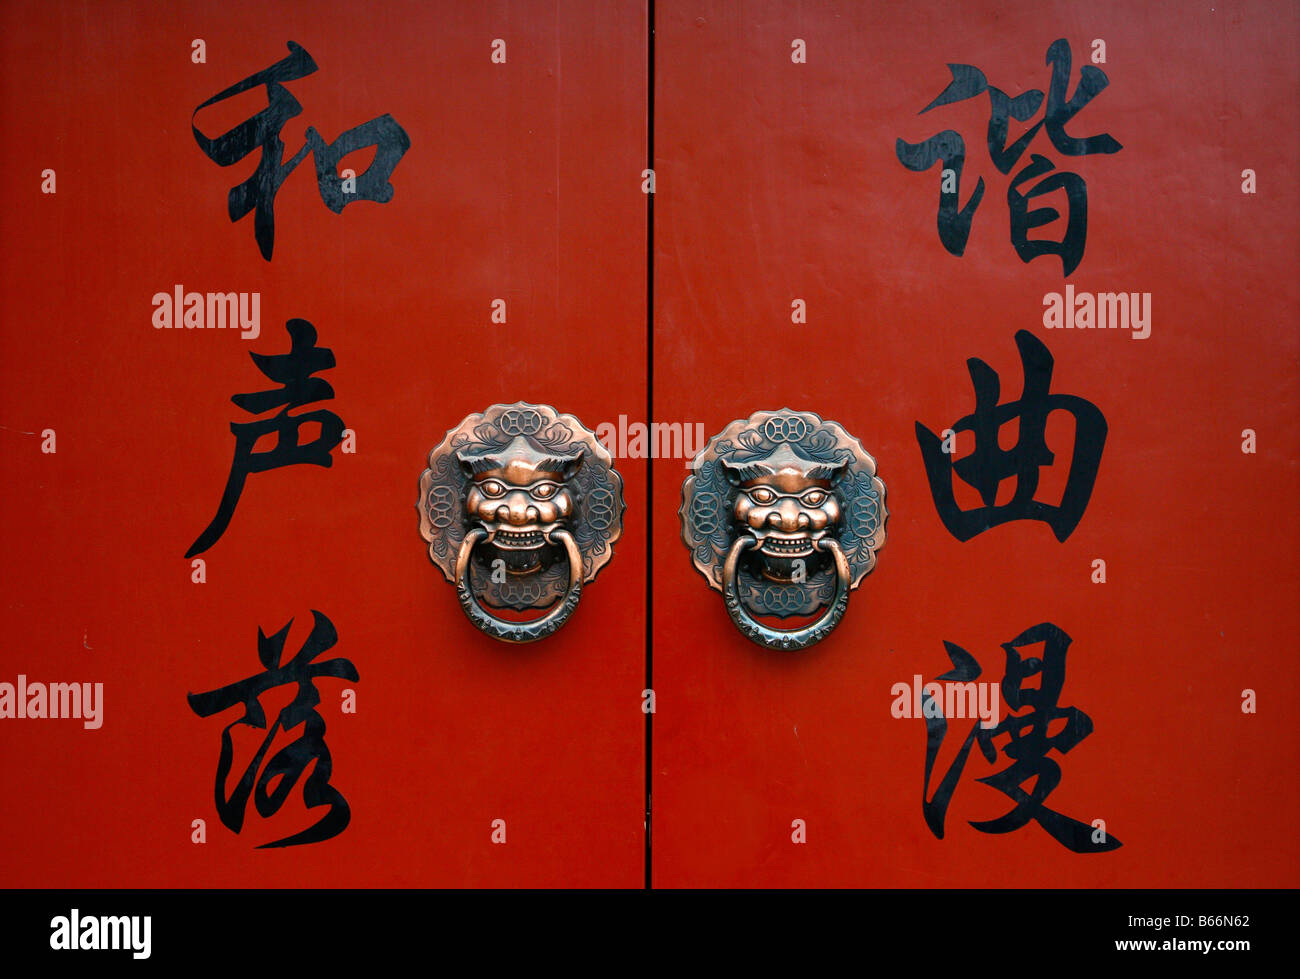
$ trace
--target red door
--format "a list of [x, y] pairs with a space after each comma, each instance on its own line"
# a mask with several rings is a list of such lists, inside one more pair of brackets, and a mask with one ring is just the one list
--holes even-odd
[[[661, 886], [1227, 887], [1296, 885], [1296, 763], [1297, 403], [1294, 8], [1273, 4], [823, 4], [656, 2], [653, 47], [646, 4], [340, 4], [7, 5], [0, 15], [0, 128], [10, 153], [0, 357], [1, 539], [0, 600], [0, 884], [12, 887], [619, 887]], [[833, 634], [803, 652], [764, 648], [743, 637], [682, 543], [678, 511], [696, 440], [647, 461], [646, 421], [709, 437], [758, 411], [783, 407], [837, 421], [875, 458], [888, 512], [884, 545]], [[628, 507], [614, 556], [557, 634], [532, 645], [503, 645], [473, 628], [421, 540], [415, 502], [429, 451], [468, 415], [515, 400], [552, 405], [609, 438]], [[304, 688], [280, 683], [256, 699], [269, 727], [245, 724], [241, 698], [200, 716], [187, 698], [271, 672], [306, 649], [328, 663], [307, 742], [271, 728]], [[927, 726], [921, 688], [976, 663], [1004, 719], [1038, 710], [1045, 726], [983, 737], [969, 715]], [[312, 423], [269, 422], [253, 451], [303, 450], [264, 458], [218, 521], [243, 427], [285, 411]], [[259, 850], [316, 824], [344, 799], [349, 822], [320, 843]], [[208, 328], [217, 308], [257, 315], [257, 329]], [[1037, 656], [1064, 682], [1045, 704], [1029, 665]], [[1052, 741], [1013, 772], [1015, 735]], [[348, 432], [323, 458], [306, 450], [337, 424]], [[247, 768], [249, 798], [227, 801]]]
[[[887, 541], [833, 635], [803, 653], [764, 649], [742, 637], [676, 537], [682, 462], [661, 460], [655, 470], [654, 883], [665, 886], [1096, 887], [1295, 886], [1298, 855], [1288, 825], [1296, 809], [1292, 641], [1297, 625], [1296, 410], [1296, 188], [1286, 176], [1295, 141], [1295, 10], [1266, 3], [1135, 8], [1119, 3], [744, 5], [699, 2], [658, 5], [656, 124], [656, 416], [701, 423], [709, 436], [757, 410], [792, 407], [838, 421], [874, 455], [887, 490]], [[1085, 712], [1094, 730], [1067, 752], [1050, 751], [1061, 778], [1043, 805], [1123, 842], [1105, 853], [1072, 853], [1032, 818], [1020, 828], [988, 833], [972, 827], [1022, 808], [1008, 793], [976, 780], [1008, 769], [1005, 734], [991, 763], [972, 745], [938, 839], [922, 813], [927, 737], [924, 718], [894, 717], [895, 687], [953, 671], [945, 640], [971, 654], [994, 684], [1005, 676], [1007, 644], [1038, 623], [1052, 623], [1071, 638], [1060, 705]], [[967, 359], [981, 358], [1001, 379], [1000, 405], [1021, 398], [1020, 330], [1043, 343], [1055, 360], [1050, 392], [1086, 399], [1109, 427], [1087, 510], [1063, 542], [1043, 520], [1011, 519], [961, 542], [942, 523], [927, 479], [916, 423], [938, 434], [975, 409]], [[1073, 54], [1063, 101], [1077, 98], [1081, 70], [1109, 80], [1063, 127], [1072, 139], [1110, 134], [1122, 150], [1066, 155], [1040, 127], [1005, 175], [988, 150], [993, 98], [985, 91], [922, 111], [955, 81], [949, 65], [969, 65], [1009, 99], [1036, 88], [1044, 95], [1035, 115], [1007, 118], [1006, 157], [1052, 107], [1050, 47], [1061, 38]], [[1014, 247], [1008, 190], [1036, 154], [1087, 183], [1086, 250], [1069, 276], [1055, 253], [1024, 261]], [[901, 164], [897, 141], [918, 144], [948, 129], [965, 137], [956, 211], [985, 183], [959, 258], [937, 232], [943, 162], [917, 173]], [[1149, 294], [1149, 337], [1140, 328], [1046, 329], [1044, 296], [1075, 292]], [[1037, 499], [1061, 500], [1076, 435], [1070, 411], [1051, 411]], [[952, 719], [934, 762], [930, 801], [973, 725]], [[1027, 203], [1060, 211], [1059, 221], [1031, 229], [1026, 238], [1063, 240], [1068, 191], [1059, 188]], [[957, 505], [979, 511], [979, 493], [955, 478]], [[1024, 437], [1013, 418], [996, 435], [1004, 451]], [[999, 507], [1014, 499], [1013, 477], [996, 486]], [[957, 437], [957, 458], [976, 449], [967, 430]]]
[[[468, 414], [517, 400], [552, 404], [593, 428], [645, 403], [645, 40], [643, 12], [627, 5], [408, 5], [363, 13], [351, 4], [209, 5], [106, 7], [12, 4], [4, 10], [4, 132], [21, 185], [5, 210], [4, 449], [3, 680], [104, 683], [103, 727], [91, 731], [75, 720], [5, 719], [0, 784], [3, 829], [5, 886], [640, 886], [644, 878], [644, 468], [617, 463], [631, 514], [614, 557], [560, 633], [534, 646], [505, 646], [471, 627], [419, 535], [416, 486], [430, 450]], [[293, 619], [282, 655], [288, 661], [310, 636], [315, 609], [333, 623], [338, 643], [322, 657], [348, 659], [360, 677], [317, 681], [334, 787], [350, 807], [351, 824], [331, 840], [269, 852], [255, 849], [316, 823], [299, 787], [267, 818], [250, 800], [238, 835], [221, 823], [213, 795], [223, 729], [241, 716], [240, 706], [201, 719], [185, 698], [260, 674], [258, 629], [272, 636]], [[224, 170], [203, 153], [189, 129], [196, 106], [289, 56], [288, 41], [302, 46], [318, 70], [283, 85], [302, 108], [280, 130], [287, 161], [314, 127], [325, 141], [388, 113], [411, 142], [391, 174], [392, 200], [328, 210], [308, 159], [285, 178], [274, 200], [274, 252], [263, 259], [250, 216], [230, 221], [226, 193], [257, 170], [260, 150]], [[332, 410], [355, 436], [354, 453], [337, 447], [330, 467], [300, 463], [249, 475], [225, 533], [203, 553], [204, 584], [184, 554], [215, 514], [233, 464], [232, 424], [255, 419], [230, 398], [275, 387], [248, 356], [289, 352], [288, 319], [307, 319], [337, 364], [318, 373], [335, 395], [294, 410]], [[154, 329], [151, 296], [178, 288], [198, 293], [260, 293], [260, 336], [223, 329]], [[265, 85], [203, 109], [193, 123], [214, 138], [268, 107]], [[255, 757], [266, 731], [235, 726], [230, 787]], [[271, 725], [296, 688], [282, 685], [261, 697]], [[336, 164], [363, 174], [376, 151], [361, 149]], [[44, 169], [56, 172], [55, 194], [39, 192]], [[43, 430], [55, 432], [55, 453], [41, 452]], [[270, 752], [295, 740], [281, 731]]]

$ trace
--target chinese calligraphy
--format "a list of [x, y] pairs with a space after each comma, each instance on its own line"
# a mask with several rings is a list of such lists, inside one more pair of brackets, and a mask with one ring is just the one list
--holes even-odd
[[[329, 806], [328, 810], [313, 826], [287, 837], [262, 845], [258, 848], [284, 847], [323, 841], [342, 833], [350, 821], [351, 811], [344, 797], [329, 782], [332, 771], [331, 755], [324, 741], [326, 724], [315, 708], [321, 702], [314, 681], [322, 676], [359, 680], [358, 672], [349, 659], [337, 658], [318, 663], [312, 661], [337, 643], [337, 632], [328, 618], [313, 609], [314, 625], [300, 651], [287, 663], [282, 662], [285, 641], [293, 620], [269, 638], [258, 628], [258, 654], [265, 671], [216, 690], [186, 696], [192, 711], [204, 718], [236, 706], [244, 707], [244, 715], [223, 728], [215, 785], [216, 806], [222, 822], [236, 834], [242, 830], [248, 798], [252, 795], [257, 811], [264, 819], [277, 813], [301, 776], [315, 762], [314, 768], [303, 784], [303, 801], [308, 809]], [[266, 730], [267, 719], [258, 697], [272, 688], [297, 683], [296, 697], [279, 713], [262, 744], [228, 797], [225, 786], [233, 763], [232, 729], [239, 724]], [[294, 741], [265, 759], [277, 732], [290, 732], [301, 726], [302, 732]]]
[[[230, 423], [236, 442], [231, 471], [215, 517], [184, 555], [188, 559], [211, 548], [226, 530], [249, 474], [301, 463], [332, 467], [331, 451], [343, 440], [344, 423], [336, 413], [322, 409], [290, 415], [288, 410], [316, 401], [333, 398], [335, 392], [327, 381], [310, 375], [336, 366], [331, 349], [315, 346], [317, 335], [314, 325], [303, 319], [290, 319], [285, 325], [291, 339], [290, 353], [277, 355], [249, 354], [264, 375], [281, 385], [281, 389], [235, 395], [230, 399], [247, 413], [260, 414], [280, 406], [282, 410], [272, 417], [245, 423]], [[318, 423], [320, 435], [305, 444], [298, 441], [303, 424]], [[270, 434], [277, 438], [273, 448], [253, 452], [258, 440]]]
[[[1103, 413], [1087, 400], [1071, 395], [1049, 394], [1054, 361], [1048, 348], [1028, 331], [1019, 331], [1015, 336], [1025, 379], [1020, 399], [999, 405], [1000, 383], [997, 373], [976, 357], [967, 361], [975, 395], [975, 410], [952, 425], [952, 432], [972, 431], [975, 442], [972, 454], [951, 462], [952, 446], [917, 421], [916, 431], [933, 499], [944, 526], [963, 543], [991, 527], [1019, 518], [1046, 521], [1059, 541], [1065, 541], [1083, 516], [1094, 485], [1108, 429]], [[1074, 446], [1066, 486], [1058, 505], [1035, 501], [1041, 467], [1052, 465], [1055, 456], [1047, 447], [1045, 435], [1048, 416], [1053, 409], [1071, 413], [1075, 422]], [[984, 505], [970, 510], [960, 510], [954, 494], [953, 473], [979, 493]], [[999, 428], [1015, 420], [1020, 430], [1014, 448], [1002, 449], [999, 444]], [[1013, 476], [1016, 480], [1015, 494], [1007, 504], [995, 505], [999, 484]]]
[[[1059, 38], [1049, 46], [1045, 62], [1053, 67], [1043, 117], [1008, 146], [1009, 119], [1027, 122], [1044, 103], [1043, 91], [1034, 88], [1014, 97], [989, 84], [981, 71], [972, 65], [949, 64], [953, 82], [920, 113], [988, 93], [990, 109], [986, 140], [991, 161], [1005, 175], [1017, 165], [1039, 130], [1044, 128], [1055, 150], [1067, 156], [1117, 153], [1123, 146], [1107, 133], [1081, 138], [1070, 136], [1065, 127], [1109, 82], [1104, 72], [1090, 64], [1082, 67], [1074, 95], [1066, 97], [1072, 61], [1069, 42]], [[1088, 198], [1085, 180], [1074, 172], [1052, 172], [1056, 165], [1046, 157], [1033, 152], [1029, 163], [1015, 175], [1007, 191], [1012, 245], [1025, 264], [1042, 255], [1059, 255], [1065, 277], [1072, 273], [1082, 259], [1086, 242]], [[952, 255], [963, 255], [974, 215], [984, 195], [985, 184], [981, 177], [965, 206], [959, 206], [960, 181], [966, 158], [964, 137], [949, 128], [915, 144], [896, 139], [897, 159], [909, 170], [926, 171], [939, 159], [943, 164], [937, 224], [941, 242]], [[1028, 238], [1030, 230], [1057, 220], [1061, 214], [1053, 207], [1030, 208], [1030, 199], [1064, 190], [1068, 211], [1065, 230], [1060, 241]], [[1022, 190], [1025, 184], [1042, 177], [1038, 182]]]
[[[930, 797], [930, 783], [936, 759], [947, 732], [947, 720], [929, 692], [923, 694], [923, 712], [928, 730], [922, 805], [925, 820], [936, 837], [942, 839], [947, 810], [973, 745], [977, 742], [987, 761], [995, 763], [999, 754], [994, 740], [1005, 735], [1009, 740], [1000, 750], [1012, 763], [1003, 770], [978, 780], [1002, 792], [1016, 804], [998, 819], [970, 822], [975, 829], [988, 833], [1007, 833], [1035, 821], [1064, 847], [1079, 853], [1103, 852], [1121, 847], [1121, 842], [1100, 829], [1052, 810], [1043, 804], [1062, 779], [1061, 767], [1047, 755], [1052, 750], [1064, 756], [1094, 730], [1090, 717], [1077, 708], [1057, 705], [1065, 679], [1065, 657], [1072, 638], [1058, 627], [1045, 621], [1027, 630], [1003, 646], [1007, 666], [1000, 690], [1010, 712], [994, 727], [986, 727], [976, 720], [951, 766]], [[982, 672], [974, 656], [954, 644], [944, 642], [954, 669], [938, 677], [945, 682], [972, 683]], [[1021, 657], [1020, 649], [1042, 643], [1043, 657]], [[1055, 734], [1049, 733], [1056, 721], [1062, 722]], [[1037, 677], [1037, 686], [1025, 685]], [[1028, 792], [1023, 786], [1032, 779]]]
[[[395, 192], [388, 179], [411, 144], [407, 134], [388, 113], [344, 132], [332, 143], [326, 143], [313, 126], [306, 130], [306, 143], [286, 162], [282, 163], [285, 147], [278, 134], [286, 121], [302, 113], [302, 106], [283, 84], [315, 73], [317, 65], [305, 49], [290, 40], [288, 57], [233, 85], [199, 105], [192, 116], [192, 133], [202, 151], [214, 162], [223, 167], [233, 165], [261, 147], [261, 159], [253, 175], [228, 193], [228, 212], [232, 223], [254, 211], [254, 234], [263, 258], [271, 260], [274, 246], [274, 200], [283, 182], [309, 152], [313, 154], [319, 192], [324, 204], [337, 214], [356, 199], [386, 204]], [[193, 120], [202, 109], [265, 84], [268, 107], [218, 137], [210, 138], [200, 131]], [[374, 161], [362, 174], [345, 178], [337, 172], [338, 163], [348, 154], [367, 147], [375, 147]]]

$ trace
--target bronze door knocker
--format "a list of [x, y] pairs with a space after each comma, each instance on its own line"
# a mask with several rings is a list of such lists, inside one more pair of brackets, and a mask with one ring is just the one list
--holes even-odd
[[[885, 536], [885, 486], [876, 474], [876, 462], [844, 428], [813, 413], [786, 410], [757, 412], [746, 419], [734, 421], [710, 440], [691, 465], [695, 473], [685, 480], [680, 514], [683, 540], [691, 552], [693, 563], [713, 588], [722, 592], [730, 618], [745, 637], [770, 648], [803, 649], [823, 639], [840, 623], [851, 593], [874, 567]], [[763, 624], [756, 615], [784, 618], [811, 616], [823, 609], [814, 621], [790, 630]]]
[[[420, 532], [432, 561], [456, 587], [461, 608], [477, 628], [498, 639], [518, 643], [534, 641], [556, 632], [574, 612], [585, 584], [591, 582], [612, 556], [612, 547], [621, 534], [624, 506], [621, 480], [604, 445], [572, 415], [560, 414], [551, 406], [522, 403], [499, 404], [466, 418], [431, 451], [419, 484]], [[518, 622], [493, 613], [492, 609], [520, 611], [550, 609], [539, 617]]]

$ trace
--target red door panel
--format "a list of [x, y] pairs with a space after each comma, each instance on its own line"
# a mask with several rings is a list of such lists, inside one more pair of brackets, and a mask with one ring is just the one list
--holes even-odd
[[[516, 399], [552, 404], [594, 428], [645, 400], [645, 201], [638, 184], [645, 155], [645, 27], [639, 8], [590, 3], [511, 5], [200, 4], [84, 6], [23, 3], [4, 7], [3, 125], [16, 185], [4, 214], [3, 442], [3, 679], [104, 682], [103, 727], [89, 731], [73, 720], [4, 721], [0, 834], [10, 842], [0, 874], [6, 886], [639, 886], [643, 879], [644, 531], [630, 518], [614, 558], [562, 632], [535, 647], [508, 647], [475, 631], [425, 552], [416, 516], [417, 481], [429, 451], [467, 414]], [[293, 621], [286, 658], [308, 637], [314, 608], [329, 618], [360, 681], [318, 681], [334, 786], [350, 805], [352, 824], [330, 841], [263, 852], [254, 848], [314, 823], [297, 787], [276, 815], [262, 819], [251, 801], [238, 836], [219, 823], [213, 797], [222, 730], [240, 710], [200, 719], [185, 698], [259, 673], [257, 637]], [[258, 152], [224, 170], [203, 154], [189, 129], [197, 105], [287, 56], [290, 40], [306, 48], [319, 70], [285, 86], [302, 108], [280, 131], [289, 158], [313, 126], [326, 141], [387, 112], [409, 136], [411, 147], [392, 172], [393, 199], [332, 212], [320, 200], [310, 158], [288, 176], [274, 200], [274, 257], [262, 259], [249, 217], [231, 223], [225, 195], [255, 171]], [[206, 553], [206, 583], [195, 585], [185, 551], [213, 515], [232, 464], [233, 394], [273, 388], [248, 355], [286, 353], [288, 319], [308, 319], [338, 364], [322, 373], [336, 397], [320, 402], [356, 433], [356, 453], [250, 475], [226, 533]], [[150, 297], [179, 283], [188, 291], [261, 293], [261, 335], [252, 341], [226, 330], [154, 330]], [[215, 136], [267, 106], [264, 87], [199, 114], [202, 131]], [[630, 513], [644, 512], [644, 470], [619, 463]], [[234, 782], [264, 737], [246, 725], [236, 729]], [[293, 695], [283, 687], [263, 698], [271, 718]], [[56, 194], [38, 193], [43, 169], [57, 171]], [[206, 820], [206, 844], [191, 843], [192, 820]], [[506, 324], [491, 322], [493, 299], [506, 300]], [[42, 430], [56, 431], [56, 453], [41, 453]], [[206, 63], [190, 60], [194, 38], [206, 42]], [[356, 714], [341, 712], [346, 688], [356, 691]], [[491, 842], [495, 819], [505, 820], [506, 844]], [[505, 40], [505, 63], [492, 61], [494, 39]], [[366, 149], [340, 164], [367, 167]]]
[[[875, 457], [887, 490], [887, 543], [832, 637], [801, 654], [765, 650], [741, 636], [675, 536], [683, 464], [662, 459], [655, 472], [655, 885], [669, 886], [1295, 886], [1298, 854], [1288, 826], [1296, 808], [1295, 672], [1290, 659], [1297, 622], [1296, 477], [1295, 189], [1287, 174], [1296, 120], [1295, 10], [1277, 4], [1175, 5], [1016, 3], [978, 9], [966, 5], [662, 3], [658, 8], [655, 405], [660, 419], [700, 421], [709, 436], [754, 411], [789, 406], [841, 422]], [[1072, 637], [1061, 703], [1087, 712], [1095, 730], [1064, 757], [1050, 807], [1087, 824], [1102, 818], [1122, 848], [1076, 855], [1035, 824], [993, 835], [968, 824], [1003, 816], [1015, 803], [978, 779], [1002, 770], [973, 749], [937, 840], [922, 817], [925, 721], [892, 717], [893, 685], [951, 670], [944, 640], [971, 652], [993, 682], [1004, 676], [1004, 644], [1039, 622], [1053, 622]], [[1109, 428], [1093, 493], [1078, 528], [1060, 543], [1045, 522], [1009, 521], [961, 543], [942, 525], [928, 486], [914, 425], [942, 431], [975, 407], [966, 360], [977, 356], [1001, 376], [1003, 403], [1018, 397], [1023, 380], [1014, 335], [1026, 330], [1055, 356], [1051, 392], [1081, 396], [1102, 410]], [[1071, 95], [1101, 38], [1109, 84], [1065, 128], [1075, 138], [1108, 132], [1123, 145], [1117, 153], [1063, 156], [1041, 130], [1028, 149], [1085, 179], [1089, 209], [1084, 260], [1069, 277], [1055, 255], [1022, 262], [1011, 244], [1007, 184], [987, 151], [988, 95], [920, 112], [953, 82], [948, 63], [972, 65], [1009, 96], [1050, 85], [1044, 54], [1058, 37], [1072, 45]], [[960, 205], [985, 181], [962, 257], [949, 254], [936, 234], [940, 165], [920, 174], [901, 166], [895, 140], [918, 143], [947, 128], [965, 135]], [[1043, 297], [1069, 285], [1079, 292], [1151, 293], [1151, 335], [1134, 340], [1132, 330], [1045, 330]], [[971, 726], [954, 720], [937, 760], [931, 794]], [[1061, 468], [1071, 457], [1071, 422], [1053, 419], [1046, 436]], [[1040, 492], [1060, 496], [1065, 476], [1045, 468]], [[1242, 194], [1244, 169], [1260, 175], [1257, 194]], [[1243, 454], [1243, 429], [1258, 432], [1258, 452]], [[1270, 706], [1242, 713], [1247, 688]], [[794, 299], [805, 301], [807, 324], [791, 323]], [[1106, 583], [1092, 583], [1094, 559], [1106, 561]], [[792, 843], [794, 820], [804, 820], [807, 844]], [[1010, 143], [1033, 124], [1011, 121]], [[1064, 207], [1064, 193], [1031, 204]]]

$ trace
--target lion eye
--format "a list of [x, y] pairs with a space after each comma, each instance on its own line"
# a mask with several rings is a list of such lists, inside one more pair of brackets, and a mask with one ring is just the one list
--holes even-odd
[[824, 491], [818, 490], [814, 490], [807, 493], [802, 497], [802, 501], [809, 506], [820, 506], [828, 496]]
[[535, 499], [544, 500], [552, 498], [558, 490], [558, 486], [553, 483], [542, 483], [532, 488], [531, 494]]
[[759, 487], [750, 491], [750, 497], [755, 502], [763, 505], [772, 503], [776, 498], [776, 494], [770, 489], [763, 487]]
[[489, 479], [479, 484], [480, 490], [486, 495], [490, 497], [498, 497], [503, 495], [506, 491], [505, 485], [500, 481], [493, 479]]

